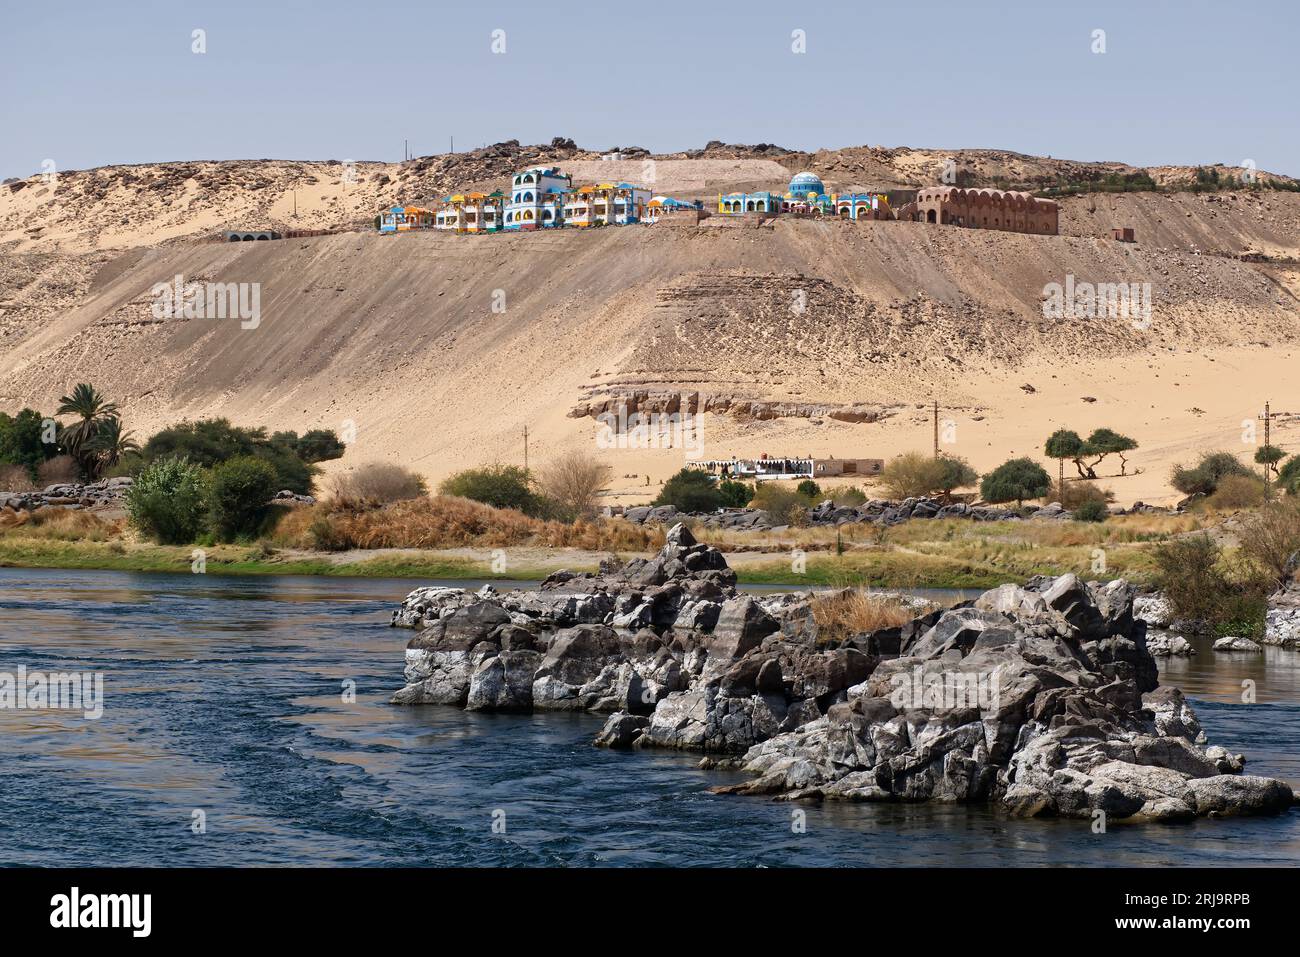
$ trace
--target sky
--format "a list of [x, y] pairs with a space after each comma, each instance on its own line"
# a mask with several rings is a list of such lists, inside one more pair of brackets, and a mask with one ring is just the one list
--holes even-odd
[[1142, 165], [1227, 163], [1300, 176], [1300, 1], [1265, 0], [1239, 5], [1183, 0], [946, 2], [712, 0], [635, 2], [440, 2], [249, 0], [66, 0], [10, 5], [0, 23], [0, 178], [108, 164], [243, 158], [401, 160], [406, 139], [414, 156], [512, 139], [534, 144], [565, 135], [586, 149], [641, 146], [658, 153], [701, 147], [710, 140], [811, 150], [859, 145], [999, 149], [1079, 160], [1113, 160]]

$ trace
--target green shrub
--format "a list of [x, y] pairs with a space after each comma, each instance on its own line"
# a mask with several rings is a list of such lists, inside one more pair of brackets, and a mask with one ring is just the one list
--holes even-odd
[[1263, 635], [1268, 596], [1275, 583], [1268, 573], [1250, 565], [1228, 566], [1222, 548], [1206, 533], [1202, 533], [1172, 540], [1157, 547], [1153, 553], [1156, 568], [1155, 583], [1167, 600], [1175, 618], [1205, 621], [1216, 635], [1257, 638]]
[[1264, 502], [1267, 493], [1268, 485], [1264, 480], [1254, 475], [1228, 475], [1220, 479], [1214, 492], [1209, 499], [1209, 504], [1217, 508], [1230, 509], [1251, 508]]
[[221, 540], [232, 541], [240, 537], [253, 535], [261, 530], [269, 511], [271, 501], [277, 490], [277, 475], [270, 464], [254, 456], [239, 456], [216, 466], [212, 471], [210, 482], [210, 502], [213, 530]]
[[1007, 461], [985, 476], [980, 484], [981, 496], [987, 503], [1000, 504], [1015, 501], [1019, 507], [1027, 499], [1041, 498], [1048, 493], [1051, 481], [1046, 471], [1027, 456]]
[[862, 490], [855, 486], [848, 486], [837, 490], [833, 493], [832, 500], [837, 507], [857, 507], [868, 501], [868, 497]]
[[141, 471], [126, 494], [125, 504], [132, 523], [142, 534], [162, 544], [186, 544], [192, 542], [205, 530], [208, 510], [208, 489], [203, 470], [183, 458], [165, 458], [150, 464]]
[[890, 495], [898, 499], [926, 496], [942, 488], [947, 473], [943, 460], [922, 452], [907, 452], [889, 461], [881, 473], [881, 480]]
[[529, 472], [516, 466], [495, 465], [481, 468], [465, 470], [455, 474], [442, 482], [439, 487], [440, 493], [470, 499], [498, 508], [516, 509], [528, 515], [538, 515], [542, 509], [543, 504], [531, 488], [531, 477]]
[[811, 479], [806, 479], [799, 482], [796, 488], [797, 493], [811, 503], [816, 503], [821, 500], [822, 492], [820, 485]]
[[1278, 477], [1278, 484], [1290, 494], [1300, 496], [1300, 453], [1290, 457], [1281, 467]]
[[681, 470], [668, 479], [653, 504], [657, 506], [672, 505], [682, 512], [712, 512], [723, 506], [724, 499], [720, 489], [710, 474], [702, 470], [688, 467]]
[[1077, 521], [1094, 522], [1104, 522], [1109, 516], [1109, 511], [1104, 501], [1100, 501], [1096, 499], [1087, 499], [1073, 511], [1073, 516]]
[[1170, 481], [1174, 488], [1186, 495], [1202, 494], [1208, 496], [1214, 493], [1223, 479], [1228, 476], [1251, 476], [1252, 472], [1231, 453], [1225, 452], [1204, 453], [1195, 467], [1186, 467], [1180, 464], [1173, 467]]
[[720, 482], [717, 489], [722, 497], [722, 506], [729, 508], [743, 508], [751, 502], [755, 491], [754, 487], [746, 483], [727, 479]]

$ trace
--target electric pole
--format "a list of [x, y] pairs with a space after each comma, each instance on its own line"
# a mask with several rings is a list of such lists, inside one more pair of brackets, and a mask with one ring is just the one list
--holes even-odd
[[1270, 403], [1266, 400], [1264, 414], [1264, 460], [1263, 467], [1266, 486], [1265, 495], [1267, 502], [1272, 500], [1272, 489], [1270, 479], [1270, 472], [1271, 468], [1270, 459], [1271, 422]]
[[939, 458], [939, 436], [938, 407], [937, 400], [934, 400], [933, 407], [933, 454], [935, 459]]
[[524, 469], [526, 473], [529, 467], [528, 446], [528, 428], [526, 424], [523, 431], [524, 447]]

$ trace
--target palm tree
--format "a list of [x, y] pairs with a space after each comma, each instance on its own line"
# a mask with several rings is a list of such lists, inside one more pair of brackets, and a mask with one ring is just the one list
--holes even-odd
[[93, 471], [96, 478], [107, 469], [117, 464], [126, 453], [140, 451], [140, 446], [133, 438], [133, 433], [123, 429], [121, 419], [114, 415], [104, 420], [94, 438], [85, 447], [95, 454]]
[[118, 408], [115, 403], [108, 401], [92, 385], [80, 383], [67, 395], [61, 398], [56, 414], [76, 416], [77, 421], [60, 431], [60, 439], [67, 452], [82, 465], [83, 469], [89, 472], [86, 453], [93, 451], [89, 447], [99, 430], [108, 420], [118, 418]]

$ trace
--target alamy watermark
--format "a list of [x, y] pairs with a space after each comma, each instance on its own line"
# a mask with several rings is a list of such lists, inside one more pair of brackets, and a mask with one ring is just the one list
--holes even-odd
[[621, 405], [617, 411], [606, 411], [596, 417], [599, 427], [596, 438], [597, 446], [602, 449], [683, 449], [689, 459], [703, 453], [703, 416], [693, 412], [628, 412], [627, 405]]
[[257, 329], [261, 320], [260, 302], [261, 296], [261, 283], [185, 282], [183, 274], [177, 274], [171, 283], [162, 282], [152, 285], [150, 293], [155, 298], [150, 310], [155, 319], [215, 319], [238, 318], [242, 329]]
[[1149, 329], [1152, 312], [1151, 283], [1101, 283], [1077, 282], [1073, 274], [1067, 274], [1064, 284], [1052, 282], [1043, 287], [1042, 315], [1048, 320], [1075, 319], [1115, 319], [1131, 321], [1135, 329]]
[[1000, 706], [1000, 676], [998, 672], [933, 671], [926, 673], [922, 667], [916, 666], [908, 672], [900, 672], [889, 676], [893, 689], [888, 700], [898, 709], [958, 710], [963, 709], [977, 709], [983, 711], [996, 711]]
[[20, 665], [16, 672], [0, 672], [0, 710], [57, 710], [80, 711], [85, 720], [96, 720], [103, 716], [103, 674], [98, 672], [58, 673], [31, 671]]

